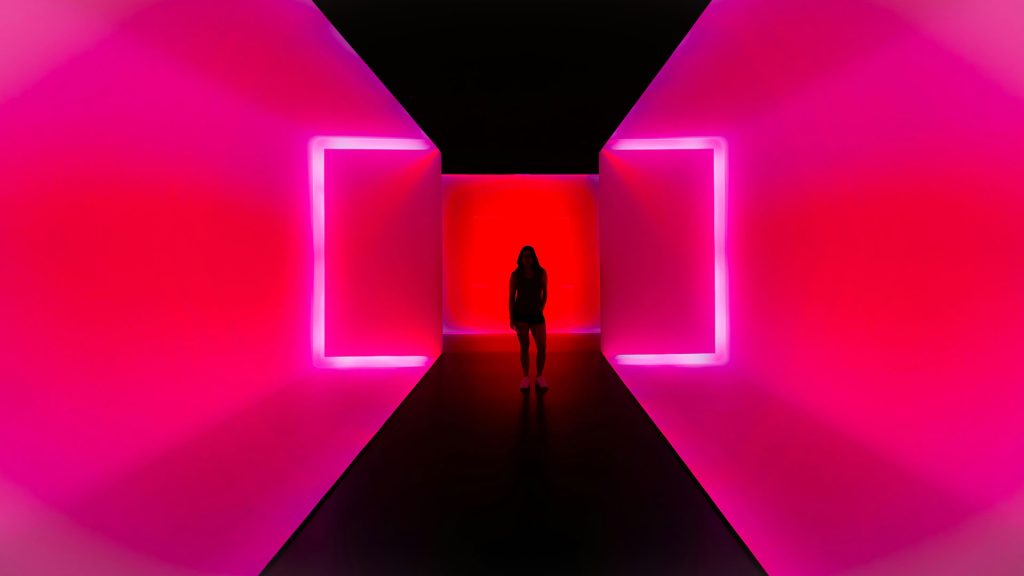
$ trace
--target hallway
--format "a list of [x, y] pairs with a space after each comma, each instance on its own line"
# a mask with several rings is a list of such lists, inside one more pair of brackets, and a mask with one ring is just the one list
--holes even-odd
[[560, 574], [759, 574], [763, 572], [601, 354], [598, 334], [549, 334], [548, 392], [520, 392], [514, 334], [495, 336], [446, 336], [443, 354], [265, 570], [265, 574], [453, 574], [522, 572]]

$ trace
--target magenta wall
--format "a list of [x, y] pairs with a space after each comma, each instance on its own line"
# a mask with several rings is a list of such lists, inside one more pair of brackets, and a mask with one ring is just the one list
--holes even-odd
[[[1024, 17], [1020, 3], [714, 0], [610, 140], [715, 136], [728, 142], [730, 362], [720, 369], [617, 365], [626, 382], [771, 574], [1013, 573], [1024, 563], [1024, 369], [1019, 359], [1024, 339], [1024, 169], [1024, 38], [1015, 30]], [[628, 297], [639, 298], [651, 287], [639, 285]], [[601, 243], [604, 258], [617, 248]]]
[[[386, 371], [314, 370], [311, 349], [312, 243], [309, 146], [313, 136], [390, 137], [430, 142], [311, 2], [288, 0], [171, 1], [23, 4], [2, 9], [14, 32], [3, 36], [4, 69], [0, 84], [0, 446], [0, 572], [102, 574], [255, 573], [263, 566], [423, 373], [425, 366]], [[432, 293], [360, 292], [363, 306], [378, 308], [398, 298], [402, 310], [427, 310], [402, 336], [431, 362], [440, 342], [440, 269], [435, 267]], [[409, 189], [440, 206], [439, 172], [435, 157], [406, 179]], [[389, 265], [440, 263], [440, 219], [432, 218], [434, 243], [417, 243], [417, 253], [392, 253]], [[375, 224], [401, 238], [416, 228], [398, 211]], [[365, 271], [385, 286], [394, 279], [384, 267]]]

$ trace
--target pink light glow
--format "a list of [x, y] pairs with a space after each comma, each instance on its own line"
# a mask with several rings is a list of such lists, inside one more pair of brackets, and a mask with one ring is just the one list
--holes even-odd
[[[605, 149], [632, 151], [697, 150], [709, 149], [713, 151], [714, 206], [713, 211], [714, 261], [714, 353], [647, 354], [637, 353], [617, 354], [612, 358], [621, 364], [640, 365], [711, 366], [725, 364], [728, 360], [728, 324], [728, 268], [726, 251], [727, 197], [727, 150], [724, 138], [684, 137], [680, 138], [653, 138], [643, 139], [627, 138], [614, 140]], [[605, 218], [614, 218], [615, 214], [608, 214]]]
[[429, 361], [429, 357], [425, 356], [329, 356], [318, 358], [317, 367], [346, 369], [351, 368], [392, 368], [425, 366]]
[[[319, 368], [345, 369], [352, 368], [389, 368], [427, 365], [430, 357], [423, 355], [328, 355], [326, 341], [326, 314], [327, 302], [326, 289], [327, 275], [326, 271], [325, 176], [325, 156], [327, 150], [398, 151], [436, 151], [431, 143], [423, 139], [370, 137], [318, 136], [311, 139], [309, 144], [311, 207], [311, 218], [314, 248], [311, 342], [314, 365]], [[391, 189], [390, 194], [407, 195], [411, 190]], [[384, 307], [394, 306], [394, 301], [382, 301], [378, 305]], [[430, 238], [423, 238], [424, 245], [429, 245]], [[361, 306], [370, 307], [370, 303], [364, 302]]]
[[[726, 144], [722, 137], [613, 138], [602, 152], [602, 182], [604, 267], [604, 332], [601, 340], [605, 353], [615, 362], [628, 365], [719, 366], [729, 362], [729, 341], [728, 264], [726, 254], [727, 177]], [[696, 301], [703, 290], [692, 291], [692, 282], [702, 286], [709, 272], [714, 275], [707, 303], [713, 309], [707, 323], [712, 338], [688, 336], [681, 338], [677, 334], [702, 330], [703, 321], [691, 313], [705, 305]], [[681, 247], [676, 227], [686, 227], [688, 221], [696, 234], [709, 234], [713, 241], [699, 240], [695, 247]], [[685, 258], [686, 272], [676, 271], [671, 263], [659, 258], [662, 253]], [[710, 151], [710, 165], [704, 168], [701, 159], [675, 155], [676, 152]], [[683, 162], [698, 162], [691, 177], [677, 171]], [[705, 193], [712, 198], [695, 204], [685, 199]], [[706, 244], [713, 256], [706, 261], [701, 254]], [[674, 308], [690, 311], [667, 316], [666, 311]], [[639, 177], [641, 173], [663, 174], [654, 179]], [[707, 265], [706, 272], [698, 272], [693, 266]], [[669, 206], [650, 204], [661, 201]], [[673, 217], [661, 216], [667, 210]], [[687, 353], [686, 348], [698, 348]]]
[[670, 366], [711, 366], [724, 364], [726, 359], [715, 353], [689, 353], [685, 354], [619, 354], [614, 356], [615, 362], [625, 365]]

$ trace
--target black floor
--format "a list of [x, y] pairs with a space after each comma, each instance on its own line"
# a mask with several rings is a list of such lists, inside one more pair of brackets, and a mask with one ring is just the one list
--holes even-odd
[[549, 335], [548, 391], [521, 393], [515, 336], [511, 332], [505, 337], [447, 336], [444, 353], [264, 571], [271, 575], [336, 574], [764, 574], [759, 566], [600, 353], [596, 335]]

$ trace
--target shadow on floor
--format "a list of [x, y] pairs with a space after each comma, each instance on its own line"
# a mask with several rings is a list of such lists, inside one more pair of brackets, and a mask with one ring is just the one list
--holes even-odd
[[497, 336], [447, 336], [444, 353], [269, 565], [264, 574], [499, 574], [528, 571], [534, 574], [760, 574], [764, 573], [598, 350], [598, 335], [549, 335], [549, 365], [545, 371], [551, 387], [547, 392], [519, 391], [518, 351], [510, 334], [504, 351]]

